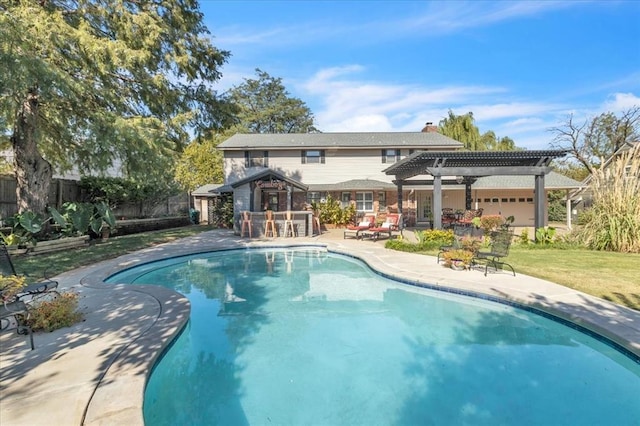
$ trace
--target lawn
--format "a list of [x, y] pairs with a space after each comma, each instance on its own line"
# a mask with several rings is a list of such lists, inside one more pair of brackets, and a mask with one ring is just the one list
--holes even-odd
[[[569, 249], [526, 247], [516, 245], [512, 247], [507, 261], [514, 266], [516, 272], [548, 280], [613, 302], [640, 311], [640, 255], [606, 252], [599, 252], [580, 249]], [[48, 268], [50, 274], [57, 274], [102, 260], [115, 257], [150, 246], [197, 234], [213, 228], [206, 226], [191, 226], [182, 228], [157, 231], [112, 238], [107, 243], [101, 243], [85, 248], [35, 256], [20, 256], [13, 258], [18, 273], [28, 273], [32, 277], [42, 276], [43, 271]], [[437, 251], [425, 253], [435, 255]]]
[[[506, 261], [513, 266], [516, 272], [543, 279], [640, 311], [640, 254], [632, 254], [596, 251], [574, 248], [569, 249], [537, 246], [533, 245], [527, 246], [512, 245]], [[438, 250], [423, 253], [436, 256]]]

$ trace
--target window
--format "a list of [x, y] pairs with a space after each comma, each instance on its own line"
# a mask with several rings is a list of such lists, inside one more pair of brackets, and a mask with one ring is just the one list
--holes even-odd
[[245, 167], [268, 167], [268, 151], [245, 151]]
[[325, 150], [302, 150], [301, 153], [301, 160], [302, 164], [325, 164]]
[[382, 152], [382, 163], [395, 163], [395, 162], [400, 160], [400, 150], [398, 149], [383, 149]]
[[373, 192], [356, 192], [356, 211], [373, 211]]
[[278, 207], [279, 203], [278, 194], [277, 192], [271, 192], [267, 193], [267, 201], [266, 206], [268, 210], [278, 211]]
[[386, 209], [387, 205], [386, 200], [386, 192], [379, 192], [378, 195], [378, 200], [379, 204], [378, 209], [380, 211]]
[[341, 195], [341, 204], [342, 208], [345, 208], [349, 206], [350, 205], [351, 197], [351, 193], [349, 192], [342, 192]]
[[307, 192], [307, 203], [309, 204], [316, 203], [320, 203], [324, 197], [323, 193], [319, 192]]

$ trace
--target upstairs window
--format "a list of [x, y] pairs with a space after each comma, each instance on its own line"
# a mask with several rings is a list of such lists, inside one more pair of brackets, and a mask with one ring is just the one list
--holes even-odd
[[398, 149], [383, 149], [382, 152], [382, 163], [394, 163], [400, 160], [401, 151]]
[[301, 153], [301, 160], [302, 164], [325, 164], [325, 154], [324, 150], [302, 150]]
[[245, 151], [245, 167], [249, 168], [250, 167], [268, 167], [268, 151]]

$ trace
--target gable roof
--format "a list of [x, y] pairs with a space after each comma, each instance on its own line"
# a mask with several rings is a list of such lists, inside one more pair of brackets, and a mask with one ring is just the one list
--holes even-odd
[[248, 176], [240, 180], [233, 182], [230, 186], [235, 189], [243, 185], [253, 181], [262, 180], [266, 178], [279, 180], [287, 183], [294, 187], [303, 191], [308, 191], [308, 186], [304, 184], [297, 180], [287, 177], [283, 174], [271, 169], [265, 169], [263, 170]]
[[330, 191], [340, 191], [363, 190], [396, 190], [397, 186], [392, 183], [369, 179], [355, 179], [342, 182], [330, 184], [313, 184], [309, 185], [309, 191], [315, 192]]
[[[491, 176], [479, 177], [472, 185], [472, 189], [534, 189], [535, 183], [533, 176], [519, 175], [503, 175], [501, 176]], [[565, 189], [570, 189], [581, 188], [583, 184], [573, 179], [552, 171], [545, 176], [545, 182], [544, 186], [546, 190]]]
[[218, 145], [218, 149], [223, 150], [274, 149], [296, 149], [365, 148], [397, 149], [402, 148], [459, 149], [464, 145], [455, 140], [436, 132], [374, 132], [369, 133], [308, 133], [302, 134], [298, 133], [278, 134], [237, 134]]
[[223, 193], [233, 192], [233, 188], [229, 185], [217, 184], [206, 184], [202, 186], [195, 189], [191, 194], [193, 196], [204, 196], [219, 195]]

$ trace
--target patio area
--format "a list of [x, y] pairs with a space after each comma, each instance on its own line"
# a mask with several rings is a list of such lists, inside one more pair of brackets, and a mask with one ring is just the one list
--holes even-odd
[[[158, 356], [187, 322], [190, 310], [189, 303], [182, 296], [161, 287], [126, 285], [104, 285], [101, 280], [118, 270], [152, 260], [205, 251], [247, 247], [302, 245], [321, 245], [331, 251], [359, 258], [381, 274], [406, 281], [428, 284], [444, 290], [481, 295], [531, 306], [579, 324], [609, 338], [636, 356], [640, 356], [640, 313], [550, 282], [519, 274], [497, 273], [486, 277], [479, 271], [454, 271], [437, 264], [435, 257], [392, 251], [384, 248], [385, 241], [343, 239], [343, 229], [334, 229], [315, 237], [259, 239], [241, 238], [226, 230], [211, 231], [69, 272], [57, 277], [61, 288], [77, 290], [85, 320], [73, 326], [50, 333], [38, 333], [34, 336], [35, 350], [30, 351], [26, 337], [7, 332], [0, 335], [0, 417], [3, 425], [20, 425], [143, 424], [142, 407], [145, 381]], [[413, 233], [404, 231], [404, 236], [411, 239]]]

